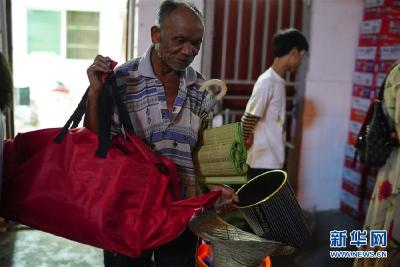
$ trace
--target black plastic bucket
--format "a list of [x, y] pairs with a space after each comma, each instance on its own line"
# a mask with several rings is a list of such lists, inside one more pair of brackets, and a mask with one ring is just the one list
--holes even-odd
[[256, 234], [269, 240], [277, 241], [291, 245], [298, 248], [304, 247], [310, 240], [310, 231], [308, 227], [302, 211], [296, 199], [293, 191], [287, 180], [287, 176], [286, 172], [278, 170], [274, 170], [262, 174], [252, 179], [238, 190], [237, 194], [240, 200], [239, 209], [242, 213], [245, 219]]

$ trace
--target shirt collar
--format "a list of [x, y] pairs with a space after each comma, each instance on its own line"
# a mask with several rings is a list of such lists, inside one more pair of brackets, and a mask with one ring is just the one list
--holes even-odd
[[[154, 46], [155, 45], [150, 45], [147, 49], [143, 56], [140, 58], [138, 69], [140, 74], [143, 76], [156, 79], [157, 77], [155, 76], [151, 62], [151, 51]], [[195, 70], [191, 67], [190, 66], [185, 69], [185, 70], [181, 71], [181, 79], [183, 79], [186, 86], [189, 86], [197, 82], [197, 74]]]
[[143, 76], [151, 78], [156, 78], [152, 67], [151, 60], [151, 51], [153, 47], [153, 45], [152, 45], [148, 47], [144, 54], [141, 58], [139, 62], [139, 66], [138, 67], [139, 73]]
[[285, 79], [282, 78], [284, 77], [282, 77], [271, 67], [270, 66], [271, 75], [273, 78], [282, 83], [286, 83]]

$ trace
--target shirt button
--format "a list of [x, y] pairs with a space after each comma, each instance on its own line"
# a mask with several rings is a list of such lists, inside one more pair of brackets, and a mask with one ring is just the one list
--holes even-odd
[[178, 143], [175, 141], [174, 140], [173, 145], [175, 148], [178, 146]]

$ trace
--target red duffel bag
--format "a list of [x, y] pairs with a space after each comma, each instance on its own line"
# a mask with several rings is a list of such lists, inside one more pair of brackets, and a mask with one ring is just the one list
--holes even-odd
[[[220, 193], [210, 193], [191, 199], [179, 200], [179, 180], [174, 163], [152, 152], [142, 140], [126, 131], [126, 135], [98, 137], [96, 133], [84, 128], [68, 130], [70, 124], [76, 127], [84, 112], [87, 94], [86, 93], [80, 104], [64, 128], [46, 129], [19, 134], [12, 140], [5, 141], [4, 158], [3, 188], [0, 204], [0, 216], [22, 223], [34, 228], [86, 244], [134, 257], [140, 256], [144, 251], [153, 249], [177, 238], [186, 228], [191, 218], [206, 208], [212, 206]], [[109, 132], [109, 123], [105, 123], [98, 132]], [[109, 120], [111, 115], [106, 112], [105, 116]], [[101, 97], [106, 100], [108, 95]], [[96, 157], [93, 155], [97, 148]]]

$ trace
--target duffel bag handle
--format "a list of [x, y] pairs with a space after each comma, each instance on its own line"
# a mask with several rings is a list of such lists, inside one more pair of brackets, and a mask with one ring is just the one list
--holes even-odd
[[134, 129], [131, 122], [129, 115], [125, 106], [117, 89], [116, 79], [115, 76], [114, 76], [109, 79], [112, 95], [116, 105], [119, 115], [120, 120], [123, 126], [125, 131], [127, 131], [131, 134], [134, 134]]
[[125, 130], [130, 134], [134, 134], [133, 127], [130, 120], [129, 115], [124, 105], [118, 92], [117, 87], [115, 76], [112, 76], [105, 81], [104, 87], [100, 94], [99, 103], [99, 126], [98, 137], [99, 143], [98, 147], [96, 151], [96, 156], [100, 157], [105, 158], [108, 150], [111, 144], [111, 117], [113, 112], [114, 104], [117, 108], [119, 115], [120, 120]]
[[[113, 99], [118, 110], [122, 124], [125, 130], [134, 135], [133, 127], [130, 121], [128, 113], [117, 91], [116, 81], [115, 76], [111, 76], [106, 80], [100, 93], [99, 102], [98, 119], [99, 117], [99, 127], [98, 136], [99, 144], [95, 155], [104, 158], [105, 158], [111, 143], [111, 120], [113, 104]], [[88, 88], [79, 103], [77, 107], [54, 140], [55, 143], [60, 144], [68, 131], [69, 130], [78, 127], [86, 111], [88, 96]]]
[[69, 129], [76, 128], [79, 124], [82, 119], [82, 118], [86, 111], [87, 100], [88, 96], [88, 92], [89, 88], [88, 88], [82, 98], [77, 107], [66, 123], [63, 127], [59, 134], [56, 137], [54, 141], [55, 143], [60, 144], [62, 141], [65, 135], [68, 131]]
[[[154, 153], [149, 153], [149, 146], [145, 143], [137, 136], [134, 135], [134, 129], [131, 122], [128, 112], [123, 102], [119, 93], [118, 93], [116, 81], [115, 77], [108, 78], [109, 86], [106, 86], [105, 91], [111, 92], [114, 103], [117, 108], [119, 114], [119, 118], [122, 124], [127, 137], [130, 143], [127, 147], [131, 147], [134, 146], [142, 155], [145, 159], [151, 162], [159, 162], [160, 160], [156, 157]], [[108, 126], [104, 129], [105, 133], [103, 135], [99, 135], [99, 137], [103, 136], [107, 133], [112, 132]], [[108, 95], [104, 101], [111, 99]], [[111, 122], [111, 117], [109, 120], [105, 120], [105, 122]], [[109, 141], [111, 137], [109, 134], [108, 139]]]

